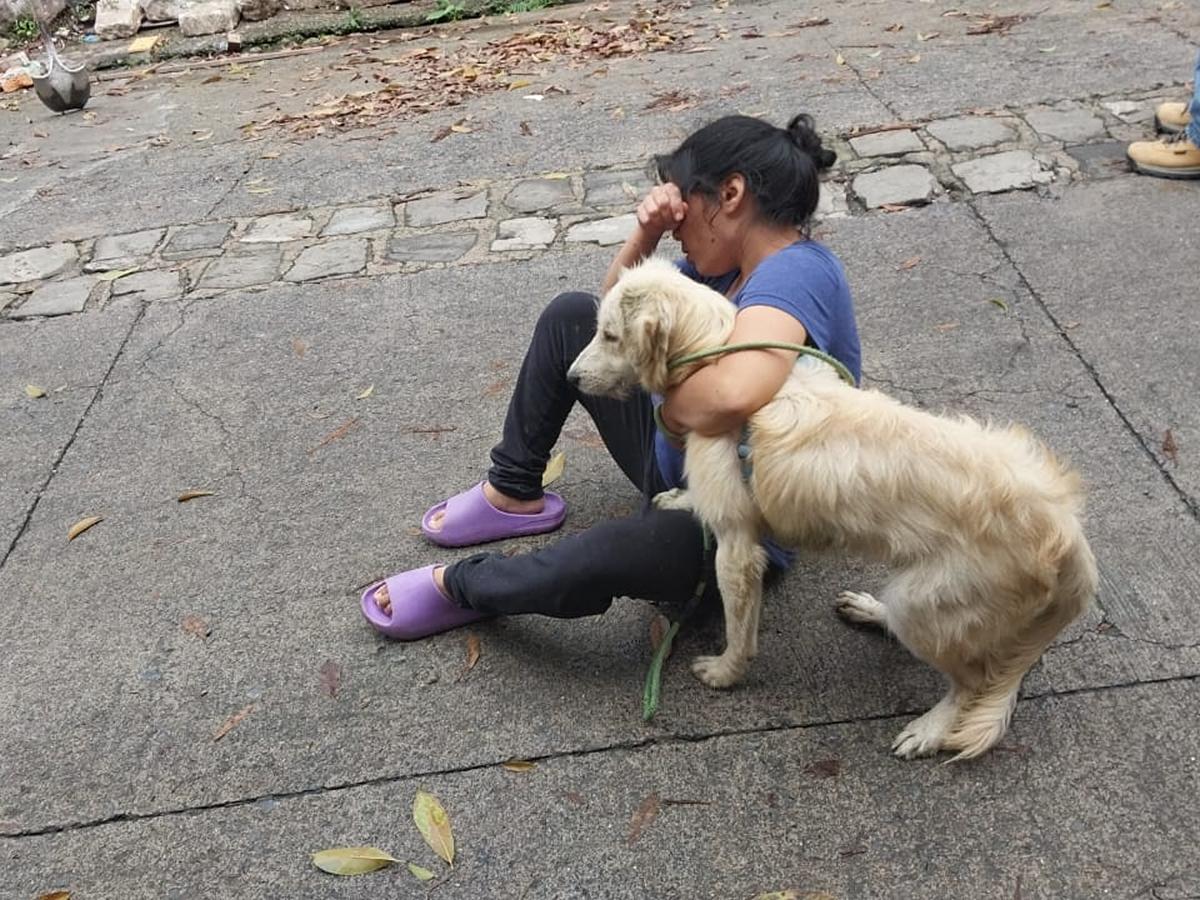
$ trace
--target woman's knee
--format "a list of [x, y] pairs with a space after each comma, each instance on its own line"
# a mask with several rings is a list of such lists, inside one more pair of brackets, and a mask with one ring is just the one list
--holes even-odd
[[543, 310], [538, 321], [539, 328], [552, 327], [586, 331], [590, 334], [595, 332], [597, 299], [594, 295], [579, 291], [559, 293]]

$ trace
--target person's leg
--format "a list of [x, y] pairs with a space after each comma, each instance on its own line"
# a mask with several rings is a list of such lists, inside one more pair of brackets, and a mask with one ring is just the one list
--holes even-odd
[[500, 442], [492, 449], [488, 483], [504, 496], [529, 502], [542, 497], [541, 476], [565, 421], [576, 401], [582, 404], [593, 419], [612, 457], [630, 480], [645, 493], [661, 486], [647, 482], [649, 462], [652, 458], [654, 427], [650, 397], [639, 390], [626, 400], [585, 395], [566, 379], [567, 369], [596, 333], [596, 297], [576, 291], [557, 296], [540, 315], [508, 407]]
[[1194, 71], [1193, 92], [1189, 107], [1190, 121], [1187, 129], [1188, 137], [1193, 144], [1200, 148], [1200, 53], [1198, 53]]
[[639, 514], [621, 519], [605, 521], [534, 552], [509, 556], [493, 553], [478, 554], [446, 567], [444, 574], [445, 590], [460, 606], [491, 615], [535, 613], [563, 619], [604, 613], [617, 596], [630, 596], [658, 603], [686, 603], [707, 570], [709, 599], [717, 597], [715, 579], [711, 573], [711, 560], [706, 560], [702, 528], [688, 511], [647, 509]]
[[[1179, 112], [1179, 103], [1168, 109], [1169, 104], [1163, 104], [1155, 114], [1161, 130], [1179, 131], [1161, 140], [1133, 142], [1128, 147], [1126, 153], [1131, 167], [1139, 173], [1161, 177], [1179, 179], [1200, 179], [1200, 57], [1196, 63], [1192, 98], [1188, 105], [1190, 120], [1183, 123], [1188, 117]], [[1174, 123], [1164, 122], [1164, 115]]]

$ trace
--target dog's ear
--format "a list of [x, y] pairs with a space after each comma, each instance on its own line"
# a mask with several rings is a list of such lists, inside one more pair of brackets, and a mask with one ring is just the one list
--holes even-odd
[[670, 327], [665, 304], [655, 299], [647, 299], [632, 321], [629, 330], [629, 338], [632, 348], [632, 361], [644, 385], [653, 392], [662, 393], [667, 389], [667, 366], [669, 347], [669, 333]]

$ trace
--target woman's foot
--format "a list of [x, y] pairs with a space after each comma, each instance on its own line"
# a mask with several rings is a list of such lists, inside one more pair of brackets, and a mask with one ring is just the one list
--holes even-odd
[[[489, 483], [485, 481], [482, 486], [483, 495], [493, 507], [503, 512], [515, 514], [536, 514], [542, 512], [545, 506], [545, 496], [532, 500], [522, 500], [511, 497], [499, 491]], [[440, 509], [429, 518], [429, 525], [432, 530], [440, 531], [446, 513], [445, 509]]]
[[519, 500], [501, 492], [485, 481], [455, 495], [427, 510], [422, 519], [421, 531], [429, 540], [443, 547], [461, 547], [553, 531], [562, 524], [567, 511], [561, 496], [547, 491], [542, 497], [531, 500]]
[[444, 580], [445, 567], [432, 565], [399, 573], [364, 591], [361, 600], [362, 612], [372, 626], [385, 635], [402, 640], [416, 640], [486, 618], [485, 614], [460, 606], [446, 591]]

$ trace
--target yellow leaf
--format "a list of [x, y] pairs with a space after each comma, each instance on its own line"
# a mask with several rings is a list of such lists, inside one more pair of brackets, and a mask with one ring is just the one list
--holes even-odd
[[407, 866], [411, 874], [419, 880], [423, 882], [429, 881], [435, 878], [435, 873], [410, 861]]
[[453, 835], [447, 814], [440, 802], [435, 796], [419, 789], [414, 797], [413, 808], [413, 820], [426, 842], [445, 862], [452, 865], [455, 851]]
[[501, 764], [505, 770], [518, 773], [525, 773], [536, 769], [536, 764], [530, 761], [519, 759], [511, 759]]
[[207, 490], [190, 490], [184, 492], [178, 496], [177, 500], [180, 504], [201, 497], [212, 496], [215, 492]]
[[529, 86], [533, 83], [528, 80], [518, 80], [508, 84], [508, 90], [518, 90]]
[[32, 399], [42, 398], [46, 396], [46, 391], [41, 387], [31, 384], [27, 384], [24, 389], [25, 394]]
[[481, 655], [481, 643], [479, 637], [473, 633], [468, 633], [466, 637], [466, 643], [467, 651], [464, 674], [472, 669], [477, 663]]
[[566, 459], [565, 453], [560, 451], [552, 456], [547, 465], [543, 474], [542, 481], [542, 486], [546, 488], [564, 475]]
[[134, 39], [130, 44], [128, 48], [128, 52], [133, 53], [146, 52], [152, 49], [159, 39], [161, 35], [146, 35]]
[[273, 188], [264, 186], [262, 187], [251, 187], [247, 188], [247, 192], [253, 194], [268, 194], [273, 193]]
[[198, 132], [193, 132], [193, 140], [196, 142], [203, 142], [212, 138], [214, 133], [212, 129], [209, 129]]
[[356, 400], [364, 400], [370, 397], [373, 393], [374, 389], [374, 385], [372, 385], [360, 393], [356, 396]]
[[835, 58], [836, 64], [840, 66], [846, 65], [846, 61], [844, 57], [841, 53], [838, 53]]
[[260, 155], [260, 159], [278, 159], [281, 155], [279, 151], [269, 151]]
[[383, 868], [396, 860], [385, 852], [373, 847], [341, 847], [316, 852], [312, 854], [312, 861], [315, 866], [326, 872], [336, 875], [345, 876], [363, 874]]
[[41, 894], [35, 900], [70, 900], [71, 892], [59, 890]]
[[72, 541], [81, 534], [89, 529], [103, 520], [102, 516], [93, 516], [82, 519], [74, 524], [69, 530], [68, 535], [68, 541]]
[[135, 266], [126, 269], [114, 270], [103, 273], [97, 276], [100, 281], [114, 281], [140, 271], [140, 267]]

